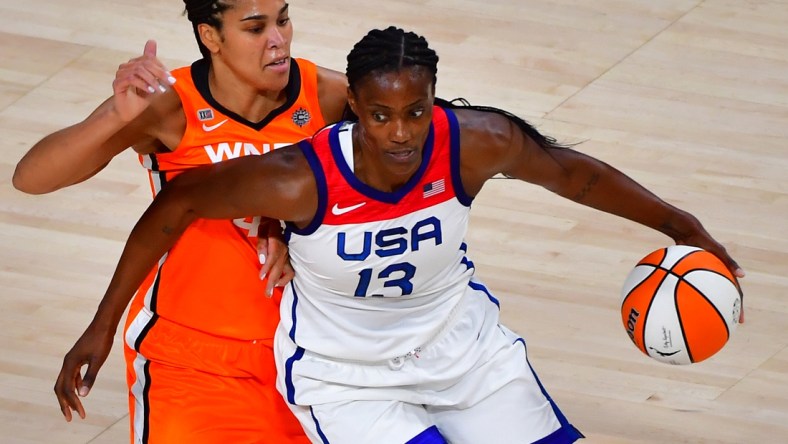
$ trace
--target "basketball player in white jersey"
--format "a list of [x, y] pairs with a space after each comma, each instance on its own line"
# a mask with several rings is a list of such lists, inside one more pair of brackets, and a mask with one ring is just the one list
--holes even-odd
[[583, 437], [566, 419], [540, 383], [528, 361], [524, 339], [499, 324], [499, 303], [476, 278], [464, 244], [470, 205], [487, 179], [500, 174], [538, 184], [560, 195], [661, 231], [679, 243], [695, 245], [717, 254], [738, 276], [743, 272], [695, 217], [668, 204], [609, 165], [557, 144], [520, 119], [498, 109], [455, 108], [434, 98], [438, 57], [423, 38], [393, 27], [369, 32], [348, 55], [349, 103], [359, 121], [341, 123], [319, 132], [311, 139], [264, 156], [239, 159], [181, 174], [158, 197], [134, 229], [101, 306], [103, 310], [128, 297], [156, 259], [175, 243], [179, 235], [196, 217], [229, 218], [258, 214], [287, 221], [291, 259], [297, 274], [282, 298], [280, 324], [275, 339], [279, 389], [314, 443], [570, 443]]

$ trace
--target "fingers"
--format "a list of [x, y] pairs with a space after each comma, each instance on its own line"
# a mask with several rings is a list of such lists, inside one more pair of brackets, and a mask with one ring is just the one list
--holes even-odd
[[262, 244], [265, 244], [265, 253], [258, 253], [264, 261], [261, 268], [260, 276], [261, 280], [268, 276], [266, 284], [266, 297], [271, 297], [273, 293], [274, 288], [278, 283], [278, 279], [284, 271], [284, 267], [288, 264], [289, 260], [283, 252], [287, 250], [278, 240], [273, 240], [274, 238], [262, 240], [258, 243], [258, 252], [260, 252]]
[[284, 243], [276, 238], [259, 238], [257, 247], [259, 259], [262, 265], [259, 275], [261, 279], [269, 278], [266, 284], [266, 297], [271, 297], [275, 286], [283, 286], [290, 282], [294, 276], [294, 271], [289, 261], [288, 250]]
[[721, 245], [719, 245], [719, 252], [716, 253], [717, 256], [723, 260], [726, 265], [736, 278], [741, 278], [745, 277], [745, 273], [743, 269], [739, 265], [728, 253], [726, 249]]
[[157, 49], [157, 45], [156, 41], [151, 39], [147, 41], [144, 47], [143, 54], [147, 56], [151, 56], [155, 58], [156, 57]]
[[116, 94], [125, 92], [133, 86], [139, 94], [153, 94], [166, 92], [169, 86], [175, 83], [175, 79], [156, 56], [157, 46], [155, 40], [148, 40], [145, 46], [142, 56], [134, 58], [125, 63], [121, 64], [116, 72], [116, 77], [113, 83], [113, 89]]
[[79, 366], [73, 366], [67, 354], [57, 379], [54, 389], [61, 411], [68, 423], [72, 420], [72, 411], [76, 411], [81, 418], [85, 419], [85, 412], [81, 402], [76, 395], [76, 384], [78, 380], [81, 384], [81, 378], [79, 372]]
[[269, 278], [266, 284], [266, 297], [271, 297], [275, 286], [282, 286], [289, 282], [294, 277], [294, 272], [289, 262], [288, 247], [283, 239], [279, 221], [271, 219], [264, 219], [260, 224], [258, 228], [258, 236], [259, 236], [257, 248], [260, 261], [262, 265], [260, 272], [260, 278], [264, 279], [267, 275]]
[[282, 275], [277, 282], [276, 286], [284, 287], [286, 285], [293, 279], [295, 274], [294, 270], [289, 261], [289, 254], [288, 256], [288, 260], [286, 261]]
[[94, 358], [89, 362], [87, 369], [81, 383], [77, 384], [79, 396], [84, 397], [88, 395], [90, 390], [94, 383], [101, 365], [98, 360]]
[[275, 286], [279, 285], [280, 277], [284, 274], [286, 265], [289, 265], [289, 259], [287, 255], [279, 254], [273, 260], [269, 259], [268, 264], [272, 264], [270, 266], [269, 278], [266, 285], [266, 297], [271, 297]]
[[265, 278], [270, 270], [273, 262], [268, 260], [268, 239], [264, 237], [259, 237], [257, 247], [258, 257], [261, 267], [259, 274], [259, 277], [261, 280]]
[[743, 270], [740, 277], [737, 273], [734, 277], [734, 282], [739, 293], [740, 299], [740, 306], [739, 323], [744, 323], [744, 295], [738, 278], [743, 276]]

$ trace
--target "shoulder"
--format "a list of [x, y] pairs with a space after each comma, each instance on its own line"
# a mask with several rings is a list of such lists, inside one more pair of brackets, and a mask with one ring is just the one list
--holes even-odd
[[325, 119], [327, 123], [333, 123], [340, 120], [347, 104], [347, 91], [348, 85], [346, 76], [340, 72], [319, 66], [317, 66], [318, 99]]
[[322, 83], [328, 86], [347, 88], [348, 84], [347, 79], [344, 73], [334, 70], [317, 65], [316, 66], [317, 76], [319, 84]]
[[457, 117], [463, 149], [471, 149], [475, 147], [485, 147], [486, 150], [499, 149], [504, 149], [510, 145], [515, 131], [515, 125], [510, 119], [500, 113], [470, 109], [457, 108], [452, 110]]
[[475, 196], [481, 189], [486, 180], [503, 171], [506, 166], [522, 147], [522, 140], [518, 135], [517, 126], [507, 117], [497, 112], [458, 108], [453, 110], [456, 115], [460, 129], [460, 173], [466, 193], [471, 196]]
[[140, 133], [144, 133], [150, 141], [149, 143], [137, 143], [133, 146], [137, 152], [141, 153], [161, 151], [162, 145], [171, 151], [178, 145], [186, 128], [186, 120], [183, 110], [183, 105], [180, 95], [171, 87], [166, 92], [159, 94], [151, 101], [150, 105], [138, 118], [133, 121], [133, 125], [140, 129]]

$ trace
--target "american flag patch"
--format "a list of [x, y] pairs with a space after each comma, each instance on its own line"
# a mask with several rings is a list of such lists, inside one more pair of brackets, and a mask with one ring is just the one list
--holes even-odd
[[426, 198], [439, 194], [445, 191], [445, 182], [443, 178], [438, 180], [424, 185], [423, 190], [423, 197]]

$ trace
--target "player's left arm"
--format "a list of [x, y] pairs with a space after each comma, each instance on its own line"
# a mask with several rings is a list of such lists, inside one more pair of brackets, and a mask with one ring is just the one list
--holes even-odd
[[507, 117], [495, 113], [466, 110], [457, 113], [461, 121], [463, 183], [469, 192], [478, 192], [483, 181], [495, 174], [499, 173], [541, 186], [559, 195], [584, 205], [631, 220], [654, 229], [670, 237], [678, 244], [694, 245], [707, 250], [721, 258], [736, 276], [743, 277], [743, 271], [727, 252], [725, 248], [710, 235], [696, 217], [666, 202], [620, 171], [604, 162], [570, 148], [547, 142], [538, 143]]

